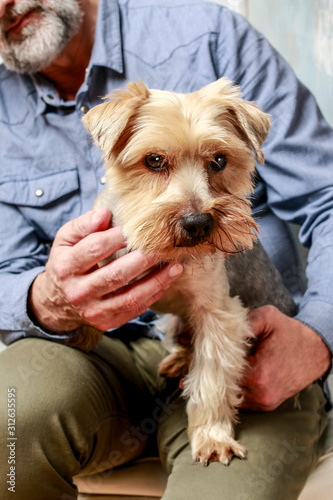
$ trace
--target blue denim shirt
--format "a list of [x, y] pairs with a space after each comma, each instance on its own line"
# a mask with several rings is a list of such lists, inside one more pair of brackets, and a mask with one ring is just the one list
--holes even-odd
[[[299, 302], [298, 318], [318, 332], [333, 352], [333, 133], [323, 119], [312, 96], [295, 77], [292, 70], [261, 35], [252, 28], [244, 18], [216, 4], [198, 0], [165, 0], [161, 3], [149, 0], [100, 0], [95, 43], [85, 79], [73, 102], [63, 102], [52, 84], [40, 75], [24, 76], [11, 72], [0, 66], [0, 279], [0, 335], [5, 344], [26, 336], [62, 339], [68, 334], [49, 335], [31, 322], [27, 313], [27, 294], [33, 280], [44, 269], [50, 246], [58, 229], [66, 222], [89, 210], [102, 185], [101, 180], [104, 174], [100, 151], [93, 145], [81, 121], [83, 111], [101, 102], [101, 97], [115, 88], [125, 87], [128, 82], [140, 78], [150, 87], [185, 92], [193, 91], [224, 75], [241, 86], [245, 99], [256, 101], [272, 118], [272, 129], [264, 147], [266, 165], [257, 167], [258, 176], [253, 205], [260, 224], [262, 243], [281, 272], [285, 282]], [[300, 224], [300, 242], [310, 248], [307, 268], [308, 286], [305, 295], [299, 258], [286, 221]]]

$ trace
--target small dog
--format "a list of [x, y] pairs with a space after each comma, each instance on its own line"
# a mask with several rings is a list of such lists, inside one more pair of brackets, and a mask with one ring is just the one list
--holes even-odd
[[[104, 155], [108, 183], [96, 202], [96, 207], [108, 206], [112, 212], [114, 224], [121, 226], [128, 243], [127, 250], [139, 249], [144, 253], [153, 252], [160, 257], [161, 262], [180, 261], [184, 264], [184, 273], [153, 309], [180, 317], [183, 331], [192, 333], [191, 357], [187, 345], [181, 346], [162, 363], [161, 372], [180, 375], [189, 362], [183, 393], [187, 397], [188, 431], [194, 461], [207, 464], [211, 461], [220, 461], [227, 466], [233, 456], [245, 458], [245, 448], [235, 440], [233, 426], [241, 400], [239, 383], [245, 367], [247, 350], [252, 334], [246, 320], [247, 310], [237, 296], [231, 297], [225, 265], [225, 258], [244, 249], [251, 249], [256, 238], [257, 225], [251, 215], [251, 207], [248, 196], [251, 191], [256, 159], [264, 164], [264, 156], [261, 149], [270, 129], [270, 117], [259, 109], [255, 103], [243, 101], [239, 88], [233, 86], [229, 80], [223, 78], [189, 94], [178, 94], [166, 91], [150, 90], [141, 82], [129, 84], [126, 89], [107, 96], [107, 101], [90, 110], [82, 120]], [[87, 342], [97, 343], [100, 333]]]

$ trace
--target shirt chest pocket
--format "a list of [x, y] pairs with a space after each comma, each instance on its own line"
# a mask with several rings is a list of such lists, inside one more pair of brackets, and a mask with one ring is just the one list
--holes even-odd
[[48, 175], [37, 176], [30, 179], [24, 179], [11, 180], [0, 182], [0, 202], [10, 205], [15, 206], [27, 223], [33, 226], [39, 237], [47, 241], [52, 241], [57, 231], [63, 224], [80, 215], [81, 210], [79, 180], [77, 169], [73, 168], [65, 171], [52, 173]]

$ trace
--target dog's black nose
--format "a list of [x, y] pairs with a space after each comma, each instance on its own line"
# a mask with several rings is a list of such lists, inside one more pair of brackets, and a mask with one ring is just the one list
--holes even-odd
[[206, 238], [209, 235], [213, 228], [213, 217], [209, 214], [196, 213], [194, 214], [184, 215], [181, 219], [181, 223], [183, 228], [188, 234], [192, 238], [197, 240]]

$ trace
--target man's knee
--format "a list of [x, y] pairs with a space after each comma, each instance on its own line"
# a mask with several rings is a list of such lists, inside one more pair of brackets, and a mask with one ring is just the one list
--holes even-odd
[[0, 375], [1, 373], [0, 382], [1, 386], [17, 386], [20, 390], [22, 398], [29, 397], [29, 394], [36, 391], [36, 397], [38, 397], [38, 391], [45, 389], [50, 396], [51, 389], [54, 388], [56, 393], [60, 392], [64, 398], [67, 384], [71, 387], [77, 383], [77, 370], [84, 372], [84, 366], [88, 364], [83, 353], [63, 345], [42, 339], [32, 338], [27, 338], [16, 342], [1, 352]]
[[[1, 413], [2, 428], [7, 428], [9, 420], [9, 410], [15, 408], [15, 412], [10, 413], [15, 416], [15, 432], [24, 436], [37, 438], [37, 436], [46, 432], [50, 435], [56, 428], [54, 420], [71, 416], [80, 415], [84, 409], [84, 402], [90, 392], [94, 390], [93, 386], [96, 377], [90, 375], [90, 371], [96, 371], [85, 354], [65, 346], [45, 340], [29, 338], [21, 340], [10, 346], [0, 354], [0, 387]], [[9, 407], [7, 394], [15, 394], [14, 407]]]

